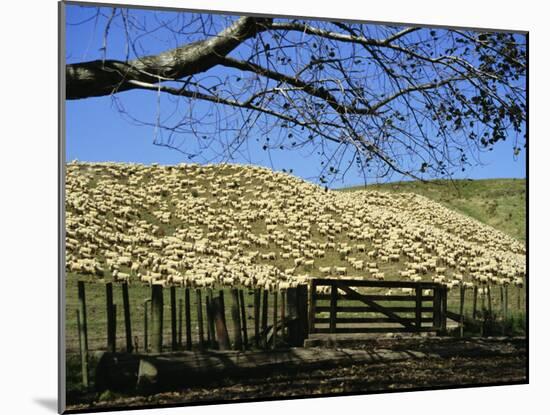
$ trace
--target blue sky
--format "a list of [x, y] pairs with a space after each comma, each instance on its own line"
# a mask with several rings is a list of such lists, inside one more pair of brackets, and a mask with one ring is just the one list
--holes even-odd
[[[155, 146], [153, 142], [159, 133], [154, 126], [156, 116], [167, 117], [170, 110], [170, 97], [161, 96], [159, 107], [156, 94], [151, 92], [134, 90], [117, 94], [113, 97], [90, 98], [79, 100], [68, 100], [66, 106], [66, 160], [97, 161], [112, 161], [146, 163], [175, 164], [190, 161], [185, 155], [165, 147]], [[101, 58], [101, 48], [103, 44], [103, 26], [96, 23], [93, 17], [95, 12], [93, 8], [68, 5], [66, 10], [67, 20], [66, 54], [68, 63], [92, 60]], [[284, 150], [262, 151], [262, 143], [251, 137], [230, 162], [258, 164], [278, 170], [293, 169], [293, 173], [307, 179], [315, 179], [320, 174], [319, 159], [307, 149], [290, 151]], [[513, 156], [513, 139], [497, 144], [493, 150], [479, 155], [481, 164], [470, 168], [456, 177], [480, 178], [525, 177], [525, 151], [517, 157]], [[123, 58], [125, 51], [124, 34], [121, 28], [114, 25], [110, 28], [107, 57]], [[331, 183], [331, 188], [364, 183], [363, 175], [351, 168], [343, 179]], [[156, 53], [174, 46], [160, 36], [155, 40], [145, 44], [148, 53]], [[149, 122], [153, 125], [137, 125], [120, 114], [115, 107], [115, 103], [122, 103], [136, 119]], [[193, 146], [194, 141], [183, 134], [179, 140], [189, 140], [189, 146]], [[207, 112], [207, 104], [200, 103], [197, 110]], [[390, 180], [402, 180], [400, 176], [394, 174]], [[377, 182], [373, 177], [369, 182]]]

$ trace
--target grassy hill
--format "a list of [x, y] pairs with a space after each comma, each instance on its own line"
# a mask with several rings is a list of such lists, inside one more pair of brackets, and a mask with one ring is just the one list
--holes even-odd
[[[481, 222], [491, 226], [521, 241], [525, 242], [526, 232], [526, 179], [487, 179], [485, 180], [457, 180], [452, 183], [444, 180], [436, 180], [425, 183], [415, 181], [368, 185], [365, 189], [394, 193], [400, 193], [409, 192], [425, 196], [451, 209], [469, 216]], [[346, 191], [364, 190], [366, 186], [358, 186], [339, 190]]]
[[[112, 163], [71, 163], [67, 165], [66, 192], [67, 347], [76, 349], [78, 345], [76, 317], [76, 281], [87, 280], [87, 299], [89, 307], [88, 329], [96, 336], [90, 346], [100, 347], [106, 323], [104, 282], [129, 280], [132, 287], [131, 306], [139, 328], [144, 316], [144, 301], [150, 294], [149, 284], [196, 288], [209, 287], [226, 290], [230, 287], [262, 288], [271, 291], [283, 290], [295, 284], [307, 284], [311, 278], [319, 277], [427, 281], [441, 281], [449, 286], [449, 302], [456, 305], [460, 283], [507, 285], [525, 276], [525, 244], [500, 231], [444, 206], [457, 198], [438, 189], [442, 203], [414, 192], [397, 191], [388, 185], [363, 191], [329, 191], [293, 176], [257, 167], [223, 164], [204, 166], [193, 164], [167, 166]], [[500, 190], [491, 189], [496, 213], [506, 199], [513, 215], [517, 196], [503, 183]], [[478, 202], [482, 212], [484, 200], [491, 201], [489, 193], [466, 186], [463, 203]], [[524, 289], [510, 291], [510, 304], [519, 310], [524, 302]], [[119, 317], [117, 333], [122, 333], [123, 319]], [[121, 305], [120, 290], [115, 292], [115, 302]], [[168, 328], [170, 315], [167, 311], [165, 317]]]

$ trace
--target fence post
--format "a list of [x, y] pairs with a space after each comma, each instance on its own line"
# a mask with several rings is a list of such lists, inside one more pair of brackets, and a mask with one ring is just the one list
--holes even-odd
[[206, 288], [206, 299], [205, 304], [206, 302], [207, 337], [208, 342], [211, 348], [215, 348], [215, 329], [214, 320], [212, 314], [212, 306], [211, 301], [212, 303], [213, 292], [211, 288]]
[[191, 351], [192, 345], [192, 341], [191, 318], [191, 309], [190, 290], [187, 286], [184, 293], [185, 299], [185, 314], [186, 336], [186, 349]]
[[417, 330], [417, 331], [421, 331], [422, 321], [422, 287], [418, 284], [415, 289], [415, 326]]
[[447, 288], [444, 284], [441, 289], [442, 289], [441, 298], [441, 334], [439, 335], [446, 335], [447, 317]]
[[501, 314], [504, 319], [504, 288], [502, 284], [499, 285], [500, 298], [500, 302]]
[[432, 305], [433, 313], [433, 322], [432, 324], [439, 334], [441, 323], [441, 296], [440, 285], [436, 285], [433, 289], [433, 307]]
[[176, 297], [176, 287], [172, 285], [170, 287], [170, 300], [171, 322], [171, 347], [174, 352], [177, 348], [177, 320]]
[[224, 293], [223, 289], [220, 289], [218, 293], [222, 308], [223, 312], [222, 315], [225, 326], [227, 327], [226, 317], [225, 312], [225, 306]]
[[262, 340], [262, 344], [265, 345], [266, 337], [267, 333], [268, 317], [268, 312], [269, 300], [268, 291], [264, 289], [263, 291], [262, 300], [262, 309], [261, 328]]
[[286, 319], [285, 315], [286, 305], [286, 291], [282, 291], [281, 294], [281, 302], [280, 309], [282, 326], [281, 330], [281, 334], [283, 338], [285, 337], [286, 333], [286, 323], [285, 319]]
[[112, 309], [113, 315], [112, 319], [113, 321], [113, 332], [112, 336], [113, 340], [114, 350], [116, 353], [116, 345], [117, 325], [117, 304], [113, 303]]
[[215, 321], [218, 343], [220, 350], [226, 350], [230, 349], [230, 345], [228, 333], [224, 314], [225, 316], [224, 304], [221, 296], [213, 297], [211, 301], [211, 307], [213, 316]]
[[147, 298], [144, 302], [144, 352], [147, 353], [149, 349], [148, 338], [148, 311], [149, 313], [148, 307], [148, 303], [152, 300]]
[[473, 297], [473, 309], [472, 316], [474, 320], [476, 319], [477, 309], [478, 288], [478, 286], [477, 285], [474, 286]]
[[301, 339], [301, 345], [303, 346], [304, 341], [308, 336], [309, 331], [308, 328], [308, 285], [302, 284], [298, 286], [298, 307], [299, 313], [298, 313], [302, 338]]
[[202, 348], [204, 347], [204, 330], [203, 325], [202, 302], [202, 296], [201, 291], [200, 289], [196, 289], [196, 295], [197, 317], [198, 331], [199, 343], [199, 347]]
[[106, 300], [107, 322], [107, 350], [110, 352], [115, 352], [116, 345], [115, 344], [116, 340], [115, 339], [116, 331], [115, 324], [114, 320], [115, 316], [113, 300], [113, 290], [112, 283], [110, 282], [106, 284]]
[[244, 294], [242, 289], [240, 289], [239, 292], [239, 299], [241, 318], [242, 331], [243, 339], [243, 345], [245, 349], [247, 348], [248, 344], [248, 334], [247, 330], [246, 311], [245, 305]]
[[317, 285], [317, 280], [313, 279], [310, 284], [310, 293], [309, 316], [309, 329], [310, 333], [314, 333], [315, 331], [315, 321], [316, 307], [317, 295], [316, 291]]
[[491, 287], [490, 281], [487, 285], [487, 293], [488, 309], [491, 320], [492, 318], [492, 303], [490, 285]]
[[133, 351], [132, 337], [130, 308], [128, 287], [128, 283], [124, 282], [122, 285], [123, 307], [124, 315], [125, 332], [126, 338], [126, 349], [129, 354]]
[[183, 299], [179, 297], [178, 302], [178, 348], [182, 348], [183, 346], [183, 342], [182, 344], [183, 338]]
[[304, 341], [307, 336], [307, 323], [308, 318], [307, 313], [308, 309], [307, 308], [308, 289], [307, 285], [300, 285], [297, 287], [287, 289], [287, 307], [288, 315], [291, 320], [289, 323], [289, 345], [297, 347], [302, 347]]
[[461, 282], [460, 289], [460, 304], [459, 308], [460, 320], [460, 328], [459, 326], [460, 333], [460, 337], [463, 337], [464, 333], [464, 311], [465, 291], [465, 286]]
[[336, 285], [337, 284], [332, 284], [331, 287], [330, 311], [330, 320], [329, 329], [331, 333], [335, 333], [336, 331], [337, 308], [338, 293], [338, 289]]
[[272, 344], [272, 348], [275, 349], [276, 348], [277, 330], [277, 324], [278, 304], [278, 292], [275, 290], [273, 293], [273, 329]]
[[290, 346], [302, 346], [300, 343], [300, 337], [298, 319], [298, 300], [297, 287], [291, 287], [287, 289], [287, 306], [288, 316], [290, 320], [288, 330], [288, 338]]
[[152, 326], [152, 342], [151, 349], [153, 353], [158, 353], [162, 352], [163, 334], [163, 309], [164, 305], [163, 296], [163, 289], [162, 285], [156, 284], [152, 284], [152, 289], [151, 302], [152, 320], [151, 324]]
[[505, 319], [507, 318], [508, 314], [508, 285], [505, 285], [504, 292], [504, 315]]
[[84, 338], [85, 336], [83, 328], [83, 324], [81, 318], [80, 310], [77, 307], [76, 314], [77, 324], [79, 344], [80, 353], [81, 361], [81, 369], [82, 383], [84, 388], [88, 388], [89, 384], [88, 365], [88, 352], [85, 346], [85, 342]]
[[234, 339], [234, 343], [233, 348], [236, 350], [241, 350], [243, 345], [241, 327], [240, 316], [239, 297], [237, 288], [232, 288], [231, 291], [232, 302], [231, 307], [231, 315], [233, 323]]
[[254, 326], [255, 346], [259, 348], [260, 318], [260, 303], [261, 293], [259, 288], [255, 288], [254, 291]]
[[84, 281], [78, 281], [78, 301], [77, 318], [79, 337], [81, 358], [82, 376], [82, 383], [86, 389], [89, 385], [88, 356], [88, 347], [87, 324], [86, 306]]

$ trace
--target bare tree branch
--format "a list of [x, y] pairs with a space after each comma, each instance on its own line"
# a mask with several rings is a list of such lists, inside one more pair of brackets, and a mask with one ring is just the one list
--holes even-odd
[[[162, 17], [152, 14], [154, 24], [134, 18], [128, 10], [119, 7], [110, 13], [97, 13], [77, 23], [82, 24], [101, 17], [104, 21], [103, 43], [97, 60], [67, 64], [67, 98], [71, 100], [103, 96], [112, 96], [118, 111], [127, 115], [131, 122], [154, 127], [155, 144], [180, 150], [189, 137], [197, 138], [196, 151], [208, 151], [217, 156], [225, 152], [230, 157], [253, 137], [270, 156], [273, 150], [307, 149], [322, 159], [321, 182], [327, 183], [326, 174], [345, 174], [354, 163], [363, 175], [385, 176], [393, 172], [418, 179], [428, 175], [449, 175], [476, 162], [480, 154], [511, 135], [516, 155], [525, 139], [526, 99], [526, 38], [520, 35], [462, 30], [435, 29], [292, 19], [275, 19], [183, 13]], [[120, 102], [118, 93], [131, 90], [151, 91], [157, 98], [157, 113], [152, 121], [139, 120], [129, 115]], [[164, 33], [175, 47], [152, 55], [141, 42], [149, 37], [162, 38]], [[108, 43], [118, 28], [124, 37], [124, 50], [117, 55]], [[161, 112], [162, 96], [168, 97], [173, 107], [168, 113]], [[183, 153], [194, 156], [188, 147]]]

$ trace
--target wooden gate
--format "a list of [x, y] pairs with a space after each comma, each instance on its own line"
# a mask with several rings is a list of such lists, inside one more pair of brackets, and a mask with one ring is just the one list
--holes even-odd
[[445, 285], [425, 282], [377, 281], [359, 280], [315, 279], [310, 283], [309, 333], [373, 333], [396, 332], [436, 332], [442, 335], [446, 329], [446, 313], [447, 293]]

